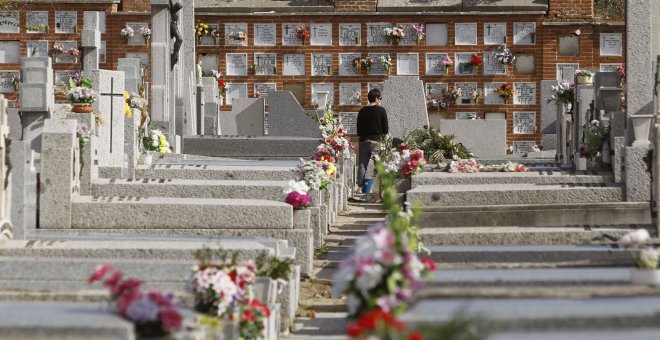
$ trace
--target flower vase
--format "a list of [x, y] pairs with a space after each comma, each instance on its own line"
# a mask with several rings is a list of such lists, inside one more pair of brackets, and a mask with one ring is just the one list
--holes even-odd
[[660, 285], [660, 270], [657, 269], [653, 270], [644, 269], [636, 268], [631, 268], [631, 283], [641, 285]]
[[650, 130], [654, 116], [655, 115], [630, 115], [633, 124], [634, 134], [635, 140], [632, 145], [635, 146], [645, 146], [650, 144], [649, 138]]
[[145, 45], [149, 45], [150, 38], [149, 36], [145, 36]]
[[397, 38], [393, 38], [392, 41], [392, 45], [397, 46], [399, 45], [399, 39]]
[[353, 39], [355, 39], [355, 43], [356, 45], [359, 44], [359, 37], [357, 36]]
[[589, 75], [578, 75], [577, 77], [577, 81], [578, 85], [592, 85], [593, 83], [593, 76]]
[[149, 152], [147, 152], [144, 157], [143, 160], [143, 164], [145, 165], [149, 165], [153, 164], [153, 157], [151, 153]]
[[91, 105], [87, 104], [73, 104], [71, 111], [75, 113], [91, 113], [95, 110], [94, 109]]
[[417, 46], [423, 46], [424, 44], [424, 40], [422, 39], [417, 39], [416, 42]]
[[197, 39], [197, 45], [201, 45], [202, 41], [202, 37], [200, 36], [198, 36]]
[[370, 74], [370, 67], [368, 66], [366, 67], [365, 68], [367, 76], [368, 75]]

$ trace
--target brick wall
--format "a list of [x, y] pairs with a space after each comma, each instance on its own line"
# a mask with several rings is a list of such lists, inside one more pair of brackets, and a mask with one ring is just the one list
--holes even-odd
[[594, 18], [593, 5], [594, 0], [550, 0], [549, 3], [548, 20], [557, 21], [588, 21]]
[[149, 0], [123, 0], [121, 6], [120, 11], [127, 12], [150, 12], [151, 8], [151, 5]]
[[335, 0], [335, 12], [374, 12], [376, 11], [378, 0]]

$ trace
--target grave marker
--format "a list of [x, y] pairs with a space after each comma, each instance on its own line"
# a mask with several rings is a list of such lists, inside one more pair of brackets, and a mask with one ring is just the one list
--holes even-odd
[[275, 46], [277, 42], [276, 37], [276, 24], [254, 24], [254, 46]]
[[48, 17], [49, 19], [48, 11], [27, 11], [26, 14], [26, 33], [44, 33], [48, 30], [49, 22]]
[[28, 58], [35, 57], [48, 57], [48, 53], [49, 43], [47, 40], [30, 40], [26, 42], [26, 54]]
[[55, 33], [60, 33], [65, 34], [76, 33], [77, 23], [77, 11], [55, 11]]
[[124, 78], [124, 73], [120, 71], [96, 70], [93, 74], [93, 83], [98, 96], [97, 102], [95, 102], [95, 108], [101, 116], [104, 124], [98, 127], [98, 137], [99, 167], [120, 168], [123, 166], [124, 152], [124, 100], [123, 96], [125, 79]]
[[99, 55], [101, 44], [101, 33], [99, 29], [99, 16], [98, 12], [84, 12], [84, 29], [82, 35], [82, 43], [84, 63], [83, 68], [85, 72], [89, 74], [95, 70], [99, 69]]
[[564, 56], [578, 56], [580, 51], [579, 44], [579, 36], [574, 34], [570, 34], [570, 35], [558, 37], [558, 54]]
[[[319, 137], [320, 133], [318, 126], [318, 122], [308, 115], [302, 108], [290, 91], [274, 91], [269, 94], [269, 122], [268, 127], [269, 131], [268, 135], [275, 136], [302, 137]], [[315, 114], [314, 110], [308, 114]]]
[[535, 61], [534, 54], [516, 53], [516, 62], [514, 68], [516, 74], [535, 74]]
[[344, 132], [349, 135], [356, 135], [357, 133], [357, 113], [347, 113], [345, 112], [340, 114], [341, 118], [341, 122], [344, 129]]
[[514, 105], [536, 105], [536, 83], [514, 83]]
[[332, 24], [328, 23], [314, 23], [310, 25], [310, 44], [317, 46], [332, 46]]
[[340, 23], [339, 26], [339, 46], [357, 46], [361, 45], [361, 23]]
[[[77, 63], [77, 58], [68, 53], [58, 53], [55, 58], [55, 63]], [[65, 52], [71, 51], [69, 50], [78, 48], [78, 41], [56, 41], [55, 44], [63, 46]]]
[[247, 69], [248, 62], [246, 53], [226, 53], [226, 75], [231, 76], [248, 76]]
[[[247, 46], [248, 28], [247, 23], [226, 23], [225, 26], [225, 45], [230, 46]], [[241, 31], [244, 36], [246, 38], [242, 40], [238, 39], [233, 39], [230, 37], [237, 37], [235, 36], [241, 33]]]
[[600, 33], [600, 56], [622, 56], [622, 33]]
[[500, 45], [505, 43], [505, 39], [507, 30], [506, 23], [500, 22], [495, 23], [491, 22], [492, 23], [484, 23], [484, 45]]
[[339, 76], [353, 76], [359, 74], [355, 67], [353, 61], [356, 59], [361, 57], [361, 53], [339, 53]]
[[446, 53], [426, 53], [425, 68], [426, 66], [425, 75], [447, 75], [446, 68], [442, 62], [448, 54]]
[[132, 37], [128, 37], [127, 40], [127, 44], [130, 45], [146, 45], [146, 37], [139, 33], [141, 29], [150, 27], [147, 23], [139, 22], [130, 22], [125, 25], [130, 27], [134, 30], [134, 34]]
[[283, 59], [283, 75], [296, 76], [301, 75], [305, 75], [305, 54], [284, 54]]
[[455, 75], [467, 75], [476, 74], [476, 68], [470, 65], [469, 64], [472, 59], [472, 53], [456, 53], [454, 58], [455, 66], [454, 64], [455, 70]]
[[283, 23], [282, 26], [282, 45], [287, 46], [301, 46], [303, 43], [303, 41], [297, 37], [297, 27], [302, 25], [305, 26], [305, 24], [299, 23]]
[[492, 53], [488, 52], [484, 52], [483, 65], [484, 75], [502, 75], [507, 74], [507, 66], [501, 63]]
[[470, 96], [471, 91], [476, 90], [478, 87], [477, 83], [456, 83], [455, 86], [460, 89], [462, 90], [462, 96], [459, 98], [458, 103], [460, 105], [473, 105], [475, 104], [471, 95]]
[[447, 24], [426, 24], [426, 44], [429, 46], [443, 46], [447, 45], [448, 35]]
[[233, 99], [240, 98], [248, 98], [247, 91], [247, 83], [227, 83], [226, 86], [227, 90], [226, 97], [226, 105], [232, 105]]
[[361, 83], [340, 83], [339, 88], [339, 105], [361, 105]]
[[369, 56], [373, 58], [373, 62], [370, 69], [370, 75], [386, 75], [389, 73], [388, 72], [384, 64], [381, 60], [380, 58], [383, 57], [389, 57], [389, 53], [369, 53]]
[[513, 112], [513, 134], [534, 134], [536, 130], [536, 112]]
[[426, 83], [425, 87], [426, 89], [426, 93], [427, 99], [436, 99], [442, 96], [444, 91], [448, 88], [448, 84], [446, 83]]
[[416, 31], [413, 26], [418, 24], [416, 23], [399, 23], [398, 26], [402, 27], [404, 30], [404, 37], [399, 41], [399, 45], [402, 46], [412, 46], [417, 44], [417, 36]]
[[384, 89], [384, 83], [382, 82], [375, 83], [371, 82], [373, 83], [368, 83], [367, 86], [368, 91], [370, 91], [373, 89], [378, 89], [382, 92]]
[[0, 41], [0, 63], [9, 64], [15, 64], [20, 62], [20, 41]]
[[0, 93], [12, 93], [17, 92], [16, 88], [13, 81], [14, 79], [19, 77], [19, 71], [0, 71]]
[[331, 75], [332, 69], [332, 53], [316, 53], [312, 55], [312, 76], [327, 76]]
[[513, 31], [514, 35], [513, 42], [514, 45], [534, 45], [536, 41], [536, 23], [532, 22], [517, 22], [513, 24]]
[[477, 23], [455, 23], [455, 45], [477, 45]]
[[389, 132], [392, 137], [404, 138], [407, 134], [413, 130], [429, 124], [426, 101], [425, 90], [423, 82], [417, 76], [391, 76], [384, 84], [382, 106], [386, 109], [388, 114]]
[[567, 82], [574, 83], [575, 75], [575, 71], [579, 68], [579, 64], [557, 64], [557, 80], [560, 82]]
[[276, 53], [255, 53], [254, 55], [255, 75], [276, 75]]
[[534, 148], [535, 144], [534, 141], [513, 141], [513, 153], [516, 154], [522, 154], [530, 152], [534, 152]]
[[506, 83], [486, 83], [484, 86], [484, 104], [487, 104], [500, 105], [505, 103], [504, 99], [498, 95], [494, 90], [504, 85]]
[[20, 11], [0, 11], [0, 33], [20, 33]]
[[397, 75], [419, 75], [419, 53], [397, 53]]
[[334, 85], [331, 83], [311, 83], [311, 101], [312, 105], [322, 105], [317, 102], [319, 92], [328, 92], [327, 101], [328, 99], [328, 104], [334, 106]]
[[367, 23], [367, 46], [387, 46], [389, 45], [384, 33], [384, 29], [393, 27], [391, 23]]
[[267, 106], [268, 104], [268, 95], [269, 93], [277, 90], [277, 84], [275, 83], [254, 83], [254, 89], [255, 97], [260, 98], [264, 98], [266, 103]]
[[258, 136], [264, 136], [264, 110], [265, 102], [263, 98], [237, 98], [233, 100], [231, 113], [223, 113], [220, 117], [220, 124], [223, 135]]

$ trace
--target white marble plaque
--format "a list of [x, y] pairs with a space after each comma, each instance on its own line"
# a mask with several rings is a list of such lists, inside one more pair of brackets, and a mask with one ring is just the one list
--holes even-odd
[[254, 24], [254, 46], [275, 46], [277, 42], [276, 33], [276, 24]]
[[387, 75], [388, 73], [386, 68], [381, 60], [381, 57], [387, 57], [390, 55], [387, 53], [370, 53], [367, 55], [373, 59], [373, 60], [369, 73], [371, 75]]
[[317, 46], [332, 46], [332, 23], [314, 23], [310, 25], [310, 44]]
[[283, 75], [290, 76], [300, 76], [305, 75], [305, 54], [283, 54]]
[[599, 67], [599, 71], [602, 72], [618, 72], [617, 68], [621, 67], [622, 64], [620, 63], [601, 63]]
[[455, 85], [456, 87], [461, 89], [462, 91], [462, 96], [458, 99], [458, 104], [463, 105], [469, 105], [474, 104], [472, 98], [470, 94], [472, 90], [476, 90], [478, 86], [477, 83], [456, 83]]
[[131, 22], [125, 24], [130, 27], [134, 30], [134, 34], [132, 37], [128, 37], [127, 41], [128, 45], [146, 45], [146, 38], [141, 34], [139, 32], [141, 28], [147, 28], [149, 27], [148, 23], [140, 22]]
[[517, 22], [513, 24], [513, 34], [514, 32], [513, 43], [515, 45], [534, 45], [536, 41], [536, 23], [532, 22]]
[[247, 83], [226, 83], [227, 90], [225, 104], [228, 105], [232, 105], [233, 99], [238, 98], [248, 98]]
[[60, 33], [67, 34], [76, 32], [77, 22], [77, 11], [55, 11], [55, 33]]
[[0, 11], [0, 33], [20, 33], [20, 11]]
[[534, 151], [535, 143], [534, 141], [513, 141], [513, 149], [514, 149], [513, 153], [516, 154], [522, 154]]
[[484, 75], [500, 75], [507, 74], [507, 70], [506, 65], [503, 64], [489, 51], [484, 52], [483, 65]]
[[[248, 23], [225, 23], [225, 45], [230, 46], [248, 46]], [[240, 32], [245, 37], [242, 41], [238, 39]]]
[[226, 53], [226, 75], [231, 76], [247, 76], [247, 66], [248, 62], [246, 53]]
[[513, 134], [534, 134], [536, 129], [536, 112], [513, 112]]
[[101, 41], [101, 46], [99, 52], [99, 63], [106, 63], [107, 61], [107, 45], [106, 41]]
[[455, 119], [458, 120], [471, 120], [478, 119], [478, 117], [477, 112], [457, 112], [455, 115]]
[[506, 113], [504, 112], [486, 112], [485, 115], [485, 119], [488, 120], [502, 119], [505, 120], [506, 118]]
[[514, 90], [513, 105], [536, 105], [536, 83], [514, 83]]
[[26, 53], [27, 57], [49, 57], [48, 53], [49, 43], [47, 40], [27, 40], [26, 43]]
[[17, 92], [16, 88], [14, 86], [13, 79], [19, 77], [19, 71], [0, 71], [0, 93], [10, 93]]
[[567, 82], [574, 83], [575, 73], [576, 70], [579, 69], [579, 64], [557, 64], [557, 80], [560, 82]]
[[471, 75], [476, 74], [477, 70], [478, 69], [468, 64], [471, 62], [473, 53], [456, 53], [455, 56], [454, 63], [455, 71], [455, 75]]
[[622, 56], [622, 33], [600, 33], [600, 56]]
[[316, 54], [312, 54], [312, 59], [311, 63], [312, 71], [312, 76], [327, 76], [331, 75], [332, 67], [332, 54], [328, 53], [318, 53]]
[[351, 135], [356, 135], [357, 133], [357, 116], [358, 114], [354, 112], [342, 112], [344, 113], [340, 113], [341, 119], [341, 123], [343, 127], [345, 133]]
[[147, 69], [149, 64], [149, 54], [147, 53], [126, 53], [125, 56], [125, 58], [136, 58], [141, 60], [141, 66]]
[[328, 93], [328, 104], [334, 106], [334, 85], [331, 83], [311, 83], [311, 101], [312, 105], [317, 105], [317, 93], [327, 91]]
[[352, 105], [359, 106], [361, 103], [361, 83], [339, 83], [339, 105]]
[[[69, 53], [58, 53], [55, 58], [55, 63], [75, 63], [77, 62], [76, 58]], [[54, 45], [55, 44], [62, 45], [64, 48], [64, 52], [68, 52], [73, 48], [77, 49], [78, 45], [77, 41], [55, 41]]]
[[277, 91], [277, 87], [276, 83], [254, 83], [254, 93], [256, 98], [265, 98], [266, 102], [266, 106], [267, 105], [268, 99], [268, 94], [273, 91]]
[[384, 33], [384, 29], [392, 27], [392, 23], [367, 23], [367, 46], [389, 46], [389, 44]]
[[418, 53], [397, 53], [397, 75], [419, 75], [419, 57]]
[[484, 23], [484, 45], [500, 45], [505, 43], [505, 39], [507, 30], [507, 26], [506, 22], [490, 22], [488, 23]]
[[489, 105], [498, 105], [505, 104], [504, 99], [499, 96], [495, 91], [498, 88], [504, 85], [506, 83], [484, 83], [484, 104]]
[[282, 26], [282, 45], [287, 46], [299, 46], [303, 45], [303, 41], [297, 37], [297, 27], [306, 24], [298, 23], [283, 23]]
[[448, 83], [426, 83], [425, 86], [426, 95], [427, 99], [437, 99], [443, 96], [444, 90], [445, 92], [448, 87]]
[[201, 61], [202, 73], [205, 76], [213, 76], [213, 70], [218, 70], [219, 58], [218, 54], [198, 54], [197, 59], [199, 61]]
[[413, 26], [418, 24], [416, 23], [402, 23], [396, 24], [404, 29], [404, 38], [403, 38], [399, 41], [399, 45], [402, 46], [410, 46], [417, 45], [417, 36], [416, 31]]
[[514, 70], [516, 74], [535, 74], [535, 55], [532, 53], [516, 53], [516, 62], [514, 66]]
[[367, 88], [369, 92], [370, 91], [373, 89], [378, 89], [382, 92], [384, 89], [384, 83], [382, 82], [371, 82], [367, 84]]
[[426, 53], [426, 61], [425, 65], [426, 69], [425, 74], [428, 75], [446, 75], [446, 68], [443, 64], [443, 61], [448, 54], [446, 53]]
[[354, 59], [362, 57], [360, 53], [339, 53], [339, 76], [353, 76], [358, 74], [358, 72], [355, 68], [353, 63]]
[[339, 46], [359, 46], [361, 43], [361, 23], [344, 23], [339, 25]]
[[[211, 35], [202, 35], [204, 36], [199, 36], [197, 40], [197, 45], [200, 46], [215, 46], [219, 45], [220, 39], [215, 37]], [[209, 28], [207, 29], [211, 32], [215, 31], [218, 34], [220, 34], [220, 26], [217, 24], [208, 24]]]
[[45, 33], [49, 24], [48, 21], [49, 16], [48, 11], [27, 11], [26, 14], [26, 33]]
[[477, 45], [477, 23], [455, 23], [455, 45]]
[[426, 46], [443, 46], [447, 45], [448, 39], [448, 31], [447, 24], [436, 23], [432, 24], [426, 24]]
[[276, 53], [255, 53], [254, 55], [255, 75], [276, 75]]

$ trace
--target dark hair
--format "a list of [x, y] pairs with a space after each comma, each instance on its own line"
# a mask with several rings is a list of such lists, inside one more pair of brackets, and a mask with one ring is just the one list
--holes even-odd
[[371, 89], [368, 94], [368, 101], [371, 103], [375, 102], [377, 99], [381, 99], [381, 92], [379, 89], [375, 88], [373, 89]]

